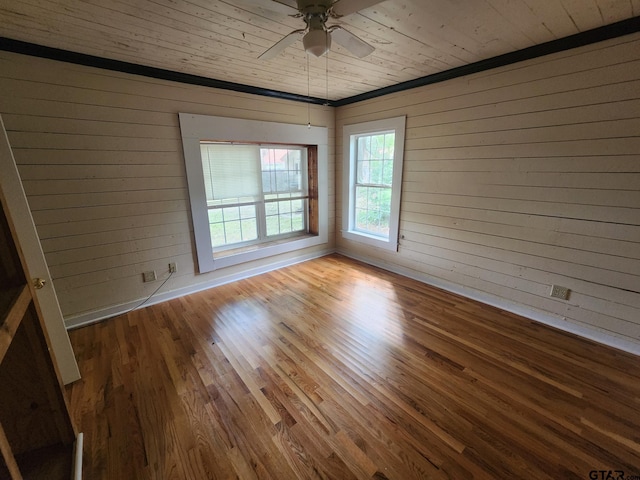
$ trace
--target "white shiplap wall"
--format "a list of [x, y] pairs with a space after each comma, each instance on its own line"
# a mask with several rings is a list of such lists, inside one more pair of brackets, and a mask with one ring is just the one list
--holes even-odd
[[[640, 34], [633, 35], [337, 109], [336, 119], [338, 188], [337, 225], [341, 225], [342, 125], [407, 114], [407, 123], [399, 253], [388, 253], [337, 237], [337, 246], [343, 253], [362, 259], [635, 352], [640, 352]], [[551, 283], [572, 289], [568, 302], [548, 297]]]
[[[312, 124], [329, 127], [330, 142], [329, 173], [329, 244], [258, 262], [253, 262], [203, 275], [195, 274], [195, 258], [184, 164], [177, 112], [183, 112], [306, 125], [309, 112], [305, 104], [169, 82], [9, 53], [0, 52], [0, 113], [4, 120], [65, 319], [71, 325], [93, 320], [126, 310], [153, 292], [168, 274], [168, 261], [177, 262], [178, 271], [159, 292], [159, 299], [201, 288], [283, 264], [318, 255], [333, 249], [334, 201], [334, 111], [327, 107], [312, 106], [310, 112]], [[143, 284], [141, 272], [155, 269], [161, 281]]]

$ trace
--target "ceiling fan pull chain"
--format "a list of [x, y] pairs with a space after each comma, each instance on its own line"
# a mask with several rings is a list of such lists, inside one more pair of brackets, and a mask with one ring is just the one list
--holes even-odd
[[[326, 55], [326, 71], [325, 75], [326, 89], [326, 101], [325, 106], [329, 106], [329, 51], [327, 51], [325, 55]], [[330, 34], [328, 31], [326, 33], [328, 37]]]
[[306, 56], [307, 60], [307, 101], [308, 125], [307, 125], [309, 129], [311, 128], [310, 117], [310, 74], [309, 59], [309, 55], [307, 52]]

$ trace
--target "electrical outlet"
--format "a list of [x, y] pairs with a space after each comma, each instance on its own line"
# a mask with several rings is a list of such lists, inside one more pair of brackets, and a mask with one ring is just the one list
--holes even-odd
[[556, 285], [552, 285], [550, 293], [550, 296], [553, 297], [562, 299], [566, 300], [568, 298], [570, 290], [566, 287], [564, 287]]
[[177, 264], [175, 262], [171, 262], [170, 264], [169, 262], [169, 273], [176, 273], [177, 271]]
[[148, 271], [143, 273], [143, 282], [151, 282], [157, 280], [156, 273], [155, 271]]

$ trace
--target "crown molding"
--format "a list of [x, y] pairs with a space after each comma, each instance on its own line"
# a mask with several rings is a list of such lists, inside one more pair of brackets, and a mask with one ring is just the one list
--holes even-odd
[[3, 37], [0, 37], [0, 50], [87, 66], [178, 82], [275, 98], [319, 105], [338, 107], [452, 79], [508, 65], [634, 33], [640, 32], [640, 16], [530, 47], [397, 84], [338, 100], [329, 100], [316, 97], [312, 97], [225, 81], [163, 69], [69, 51]]

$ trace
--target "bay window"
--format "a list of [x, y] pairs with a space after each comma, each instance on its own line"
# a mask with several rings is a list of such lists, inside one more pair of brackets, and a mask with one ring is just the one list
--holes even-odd
[[180, 119], [199, 270], [203, 272], [327, 242], [328, 216], [327, 171], [327, 128], [313, 127], [180, 113]]

